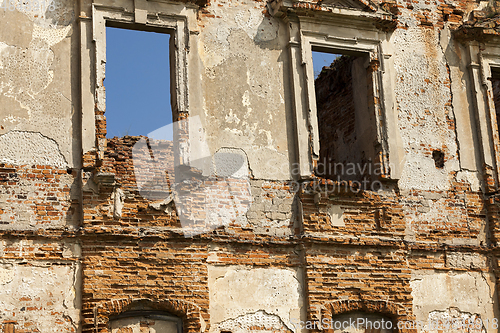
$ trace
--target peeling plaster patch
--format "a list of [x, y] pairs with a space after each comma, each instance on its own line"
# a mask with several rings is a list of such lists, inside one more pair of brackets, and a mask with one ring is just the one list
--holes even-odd
[[[44, 7], [40, 6], [38, 10], [21, 10], [20, 12], [22, 13], [37, 26], [47, 29], [53, 29], [62, 26], [70, 26], [74, 20], [75, 14], [73, 9], [74, 3], [72, 0], [45, 0], [45, 12], [41, 12]], [[16, 5], [16, 10], [19, 10]]]
[[[0, 136], [0, 162], [3, 163], [17, 165], [48, 165], [61, 168], [68, 167], [64, 157], [61, 153], [57, 144], [54, 140], [45, 137], [39, 133], [13, 131]], [[16, 145], [12, 145], [15, 141]]]
[[245, 315], [232, 319], [227, 320], [215, 326], [211, 332], [229, 331], [233, 333], [240, 333], [255, 332], [255, 328], [258, 327], [259, 332], [270, 332], [274, 333], [283, 332], [288, 332], [290, 331], [277, 315], [270, 315], [261, 310], [254, 313]]
[[[477, 313], [473, 314], [461, 311], [457, 308], [453, 307], [443, 311], [433, 311], [429, 314], [429, 318], [427, 323], [435, 323], [442, 325], [434, 328], [443, 328], [437, 330], [430, 326], [428, 331], [432, 332], [437, 331], [440, 333], [453, 333], [457, 332], [478, 333], [486, 333], [485, 325], [478, 325], [484, 319], [479, 315]], [[463, 330], [458, 326], [453, 326], [462, 323], [469, 323], [473, 326], [466, 329], [467, 330]], [[491, 327], [491, 318], [488, 322], [490, 323], [489, 327]]]
[[28, 49], [11, 46], [5, 48], [1, 54], [4, 71], [0, 73], [4, 79], [2, 87], [2, 91], [5, 96], [13, 98], [20, 103], [23, 108], [31, 110], [30, 104], [34, 98], [52, 82], [53, 76], [53, 72], [50, 68], [54, 58], [53, 52], [45, 41], [37, 38], [32, 40]]
[[174, 200], [172, 195], [169, 195], [166, 199], [162, 200], [155, 201], [148, 204], [149, 207], [158, 211], [162, 210], [163, 212], [167, 214], [171, 214], [175, 209]]
[[21, 106], [29, 111], [41, 111], [40, 100], [35, 100], [40, 93], [47, 88], [49, 84], [53, 81], [54, 75], [53, 71], [50, 69], [54, 60], [54, 53], [50, 48], [64, 39], [68, 34], [72, 26], [70, 26], [59, 29], [45, 29], [35, 26], [33, 30], [32, 40], [28, 48], [26, 49], [15, 46], [7, 46], [5, 43], [0, 50], [0, 62], [3, 70], [0, 74], [4, 79], [1, 92], [6, 96], [13, 98], [21, 104]]
[[38, 39], [42, 40], [45, 42], [51, 47], [61, 42], [69, 33], [71, 29], [71, 26], [62, 27], [62, 28], [45, 29], [41, 27], [35, 25], [33, 28], [33, 34], [32, 36], [33, 40]]
[[62, 254], [64, 258], [81, 258], [81, 248], [79, 244], [75, 243], [71, 243], [67, 242], [69, 243], [65, 243], [63, 247], [63, 252]]
[[288, 157], [284, 154], [278, 152], [267, 147], [255, 147], [252, 149], [246, 150], [250, 163], [251, 168], [255, 178], [260, 179], [269, 179], [284, 180], [288, 179], [290, 165], [289, 164]]
[[[66, 160], [70, 160], [72, 145], [72, 134], [71, 115], [72, 109], [71, 100], [64, 93], [69, 95], [68, 84], [64, 84], [64, 74], [60, 72], [55, 73], [53, 69], [55, 60], [57, 65], [68, 65], [69, 61], [63, 60], [54, 54], [52, 47], [64, 40], [70, 34], [71, 25], [60, 28], [44, 28], [35, 24], [32, 30], [31, 41], [27, 48], [0, 43], [0, 103], [7, 107], [0, 120], [0, 125], [4, 125], [0, 130], [0, 134], [13, 130], [23, 131], [40, 132], [44, 135], [52, 138], [59, 144], [61, 151]], [[67, 47], [66, 42], [61, 48]]]
[[494, 294], [495, 279], [492, 274], [477, 272], [455, 273], [456, 272], [442, 273], [436, 273], [432, 271], [413, 271], [410, 285], [412, 290], [413, 304], [413, 310], [417, 321], [427, 322], [430, 316], [434, 315], [438, 312], [449, 311], [450, 308], [455, 308], [460, 312], [472, 314], [478, 314], [482, 318], [496, 318], [493, 301], [495, 299]]
[[4, 265], [0, 266], [0, 285], [5, 285], [11, 282], [14, 278], [14, 272], [11, 265]]
[[346, 226], [343, 218], [343, 214], [345, 210], [340, 206], [336, 205], [332, 205], [328, 207], [327, 212], [327, 213], [330, 218], [330, 222], [332, 226], [337, 226], [342, 227]]
[[478, 172], [464, 171], [459, 171], [456, 176], [457, 180], [457, 181], [461, 181], [469, 183], [472, 191], [480, 191], [481, 185], [481, 180], [480, 176]]
[[204, 52], [206, 53], [202, 58], [205, 63], [206, 67], [211, 67], [222, 63], [231, 54], [229, 36], [236, 30], [244, 32], [248, 37], [256, 43], [260, 43], [272, 41], [278, 38], [279, 22], [274, 18], [270, 18], [264, 17], [259, 9], [242, 9], [238, 7], [230, 7], [224, 6], [222, 7], [212, 6], [211, 11], [215, 16], [220, 18], [221, 24], [208, 25], [205, 29], [208, 39], [204, 45]]
[[121, 218], [124, 205], [125, 194], [124, 193], [120, 188], [116, 188], [113, 192], [112, 194], [113, 206], [113, 213], [114, 217], [118, 219]]
[[224, 146], [240, 147], [247, 152], [250, 168], [254, 172], [254, 176], [261, 179], [289, 179], [288, 152], [287, 134], [287, 123], [284, 98], [283, 86], [283, 63], [281, 49], [282, 41], [278, 37], [280, 22], [274, 18], [263, 17], [261, 8], [244, 8], [221, 3], [210, 8], [216, 18], [204, 23], [204, 33], [200, 39], [204, 46], [198, 50], [205, 69], [203, 78], [204, 94], [203, 104], [204, 120], [207, 125], [207, 140], [212, 152]]
[[248, 269], [236, 266], [227, 267], [209, 266], [210, 306], [210, 317], [215, 327], [221, 328], [231, 322], [241, 326], [242, 332], [246, 332], [243, 328], [254, 319], [254, 324], [266, 322], [268, 326], [279, 325], [279, 323], [289, 323], [291, 318], [300, 318], [301, 297], [302, 289], [299, 283], [296, 271], [284, 269], [270, 269], [258, 268]]
[[450, 252], [446, 254], [446, 266], [451, 268], [472, 269], [486, 269], [487, 265], [486, 264], [486, 257], [483, 256], [477, 253]]
[[411, 153], [406, 156], [405, 163], [400, 181], [398, 183], [402, 189], [412, 189], [437, 191], [444, 191], [450, 189], [450, 181], [451, 177], [448, 170], [446, 163], [443, 169], [436, 169], [434, 162], [432, 158], [418, 153]]
[[[11, 282], [0, 287], [0, 308], [4, 311], [3, 320], [16, 320], [22, 328], [24, 322], [35, 323], [35, 326], [30, 326], [30, 330], [41, 332], [51, 332], [58, 333], [74, 331], [74, 323], [78, 323], [80, 319], [80, 312], [76, 307], [76, 283], [77, 265], [46, 265], [36, 263], [32, 266], [10, 265], [0, 265], [0, 276], [4, 272], [12, 276]], [[54, 323], [53, 313], [57, 312], [70, 320]], [[22, 316], [11, 317], [10, 314], [16, 313], [24, 306], [33, 308], [29, 311], [24, 311]]]
[[[403, 189], [438, 190], [449, 190], [452, 179], [451, 173], [460, 169], [457, 154], [457, 144], [455, 130], [450, 125], [454, 120], [449, 83], [449, 76], [443, 51], [439, 44], [439, 32], [421, 27], [411, 27], [407, 29], [399, 29], [395, 31], [392, 40], [395, 47], [395, 65], [397, 84], [395, 88], [397, 99], [400, 130], [406, 152], [406, 160], [399, 185]], [[432, 159], [432, 150], [445, 148], [446, 161], [443, 169], [436, 168]]]
[[243, 150], [234, 148], [220, 148], [214, 155], [214, 160], [216, 175], [219, 177], [244, 178], [248, 179], [249, 174], [248, 165], [248, 161], [245, 153]]
[[[3, 69], [3, 65], [2, 56], [1, 56], [3, 51], [9, 47], [10, 46], [3, 42], [0, 42], [0, 69]], [[2, 85], [1, 87], [0, 85], [0, 92], [3, 88]]]

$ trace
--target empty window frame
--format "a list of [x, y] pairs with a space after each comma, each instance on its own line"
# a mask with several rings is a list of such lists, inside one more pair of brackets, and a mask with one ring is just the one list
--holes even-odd
[[[395, 179], [399, 178], [404, 154], [397, 124], [397, 112], [392, 84], [394, 78], [393, 69], [393, 61], [390, 53], [391, 47], [384, 33], [375, 29], [369, 21], [344, 21], [337, 17], [325, 20], [321, 20], [310, 17], [298, 17], [289, 24], [292, 90], [293, 89], [298, 152], [293, 171], [299, 177], [306, 178], [313, 174], [318, 176], [337, 179], [330, 169], [337, 163], [343, 164], [344, 170], [340, 170], [342, 180], [359, 177], [359, 168], [364, 172], [379, 173], [378, 177]], [[330, 75], [335, 77], [335, 68], [339, 69], [342, 61], [344, 72], [350, 75], [352, 91], [352, 109], [355, 113], [344, 112], [353, 119], [351, 142], [343, 142], [345, 129], [327, 117], [332, 117], [323, 107], [328, 104], [327, 90], [319, 91], [325, 87], [318, 87], [319, 100], [317, 105], [313, 52], [336, 54], [342, 56]], [[354, 165], [357, 169], [357, 175], [348, 175], [346, 167]], [[318, 77], [319, 80], [329, 81], [335, 90], [335, 79]], [[372, 171], [363, 170], [365, 163], [371, 163]], [[335, 137], [335, 127], [339, 138], [332, 141]], [[325, 162], [330, 165], [325, 166], [320, 164]], [[341, 90], [346, 88], [339, 83]], [[324, 109], [318, 111], [318, 106]]]
[[379, 145], [374, 144], [377, 140], [374, 101], [370, 68], [366, 68], [366, 64], [370, 62], [367, 54], [333, 54], [321, 52], [315, 52], [313, 47], [313, 66], [317, 68], [316, 63], [325, 59], [331, 59], [331, 63], [327, 66], [323, 66], [321, 72], [316, 76], [317, 70], [315, 70], [315, 94], [320, 148], [319, 157], [315, 171], [316, 176], [337, 180], [360, 180], [376, 178], [381, 172], [377, 158]]
[[[180, 7], [184, 8], [185, 4], [162, 3], [155, 6], [146, 3], [147, 7], [155, 9], [151, 12], [147, 9], [137, 7], [131, 12], [124, 9], [124, 5], [117, 1], [116, 7], [93, 4], [92, 19], [81, 19], [82, 32], [81, 36], [82, 50], [81, 68], [82, 74], [82, 121], [83, 153], [96, 149], [98, 161], [103, 158], [106, 145], [106, 125], [104, 116], [106, 108], [105, 89], [104, 85], [106, 61], [106, 28], [110, 27], [159, 33], [170, 35], [168, 60], [170, 69], [170, 92], [165, 93], [170, 95], [170, 102], [172, 113], [172, 122], [185, 118], [189, 112], [187, 80], [187, 57], [189, 50], [189, 40], [188, 17], [176, 14]], [[189, 152], [184, 145], [178, 144], [179, 156], [188, 156]], [[195, 17], [193, 9], [189, 17]], [[168, 115], [165, 119], [168, 123]]]
[[[495, 157], [493, 161], [496, 165], [497, 173], [500, 168], [500, 67], [498, 63], [490, 64], [489, 69], [491, 74], [489, 78], [491, 82], [491, 94], [490, 107], [493, 109], [490, 111], [491, 119], [491, 135], [493, 143], [493, 147], [495, 152]], [[500, 181], [498, 178], [498, 172], [497, 175], [497, 186]]]
[[490, 80], [492, 85], [492, 94], [495, 111], [497, 126], [496, 130], [498, 131], [500, 130], [500, 126], [499, 122], [500, 118], [500, 68], [496, 67], [492, 67], [491, 70], [491, 76]]
[[170, 104], [169, 34], [116, 28], [111, 25], [106, 28], [106, 78], [104, 82], [106, 90], [106, 110], [105, 114], [106, 122], [107, 138], [120, 137], [128, 135], [134, 136], [145, 135], [172, 122], [172, 114]]

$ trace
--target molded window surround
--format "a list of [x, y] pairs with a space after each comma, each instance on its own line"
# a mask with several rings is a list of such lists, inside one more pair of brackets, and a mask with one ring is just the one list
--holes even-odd
[[498, 41], [491, 41], [485, 44], [481, 44], [476, 41], [471, 41], [467, 43], [469, 60], [468, 66], [472, 81], [473, 92], [472, 97], [475, 109], [477, 125], [476, 131], [482, 152], [482, 163], [486, 169], [482, 171], [493, 178], [485, 181], [486, 192], [494, 192], [498, 190], [499, 186], [500, 160], [500, 140], [498, 128], [492, 83], [489, 79], [493, 76], [493, 72], [500, 72], [500, 40]]
[[[197, 6], [189, 4], [175, 4], [161, 1], [149, 2], [144, 0], [128, 1], [101, 1], [107, 5], [93, 3], [92, 8], [92, 18], [81, 18], [81, 72], [82, 86], [81, 90], [82, 102], [82, 149], [84, 154], [95, 149], [98, 160], [103, 158], [106, 142], [106, 138], [99, 131], [99, 123], [106, 108], [104, 83], [106, 58], [106, 26], [135, 30], [150, 31], [170, 34], [170, 81], [172, 116], [174, 123], [189, 113], [188, 83], [188, 63], [190, 40], [191, 33], [188, 26], [188, 16], [195, 16]], [[189, 160], [188, 145], [178, 142], [187, 139], [186, 136], [179, 135], [173, 138], [178, 150], [176, 154], [180, 160]]]
[[350, 55], [366, 59], [364, 66], [371, 75], [372, 85], [373, 105], [375, 118], [376, 134], [375, 142], [366, 144], [373, 144], [379, 158], [375, 163], [381, 163], [382, 178], [399, 179], [402, 168], [404, 153], [399, 132], [397, 120], [397, 111], [393, 89], [393, 83], [395, 79], [393, 67], [392, 50], [388, 34], [375, 28], [371, 18], [353, 17], [328, 13], [320, 13], [317, 17], [289, 16], [289, 44], [291, 64], [291, 76], [296, 128], [296, 143], [298, 151], [294, 173], [301, 178], [308, 178], [313, 174], [315, 166], [318, 161], [320, 146], [314, 80], [314, 73], [312, 57], [313, 51]]

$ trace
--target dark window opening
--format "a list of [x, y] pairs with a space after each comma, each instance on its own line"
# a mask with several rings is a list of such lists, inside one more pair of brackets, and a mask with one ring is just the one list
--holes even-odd
[[[106, 122], [107, 138], [146, 135], [164, 126], [172, 123], [172, 114], [170, 98], [170, 59], [169, 55], [170, 35], [165, 33], [131, 30], [107, 26], [106, 31], [106, 78], [104, 83], [106, 88]], [[162, 139], [173, 140], [171, 134]]]
[[500, 117], [500, 68], [491, 68], [492, 76], [490, 79], [492, 84], [493, 92], [493, 99], [495, 107], [496, 116], [497, 124], [497, 129], [500, 133], [500, 123], [499, 125]]
[[443, 168], [444, 166], [445, 158], [445, 154], [440, 150], [435, 150], [432, 152], [432, 156], [435, 163], [436, 168]]
[[[319, 136], [320, 151], [318, 163], [315, 171], [317, 176], [337, 180], [356, 180], [360, 181], [377, 179], [381, 172], [381, 166], [378, 162], [379, 148], [377, 137], [372, 78], [372, 69], [369, 65], [368, 55], [362, 54], [330, 54], [323, 52], [313, 52], [313, 62], [317, 75], [315, 79], [315, 88]], [[331, 62], [328, 66], [324, 66], [326, 57], [330, 55]]]

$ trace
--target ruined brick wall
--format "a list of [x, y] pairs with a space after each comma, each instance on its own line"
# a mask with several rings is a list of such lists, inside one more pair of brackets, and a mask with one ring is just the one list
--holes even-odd
[[[488, 109], [488, 98], [473, 98], [484, 89], [498, 105], [498, 80], [493, 80], [492, 90], [475, 70], [485, 65], [469, 61], [496, 33], [495, 14], [471, 1], [444, 2], [440, 1], [354, 1], [337, 5], [311, 1], [289, 3], [217, 1], [206, 2], [57, 1], [53, 11], [0, 10], [0, 329], [4, 332], [111, 332], [110, 320], [121, 314], [144, 309], [180, 317], [185, 332], [320, 332], [320, 327], [295, 328], [293, 323], [367, 314], [392, 320], [444, 320], [448, 318], [498, 318], [498, 244], [500, 225], [496, 161], [486, 158], [486, 144], [498, 141], [498, 134], [484, 121], [496, 112], [479, 115], [479, 109]], [[186, 52], [180, 63], [173, 61], [173, 74], [186, 73], [187, 82], [172, 81], [182, 93], [174, 106], [174, 121], [199, 119], [203, 127], [184, 128], [177, 143], [134, 137], [107, 139], [103, 81], [92, 81], [105, 70], [104, 61], [95, 62], [104, 50], [97, 12], [114, 7], [108, 15], [133, 28], [165, 23], [164, 30], [182, 29], [175, 52]], [[346, 51], [357, 56], [341, 58], [316, 81], [317, 115], [296, 106], [306, 102], [308, 53], [305, 30], [312, 28], [325, 41], [343, 41]], [[343, 183], [331, 174], [298, 174], [297, 161], [304, 158], [311, 166], [323, 159], [344, 164], [377, 163], [387, 158], [390, 171], [383, 175], [367, 170], [367, 184], [354, 177]], [[313, 116], [318, 116], [320, 157], [312, 155]], [[373, 37], [380, 53], [360, 51], [357, 47]], [[362, 118], [355, 110], [361, 99], [367, 104]], [[403, 327], [400, 332], [423, 332], [413, 327]], [[355, 81], [367, 91], [362, 94], [352, 86]], [[347, 21], [339, 30], [327, 25]], [[185, 153], [199, 148], [200, 156]], [[206, 151], [196, 145], [205, 139]]]

